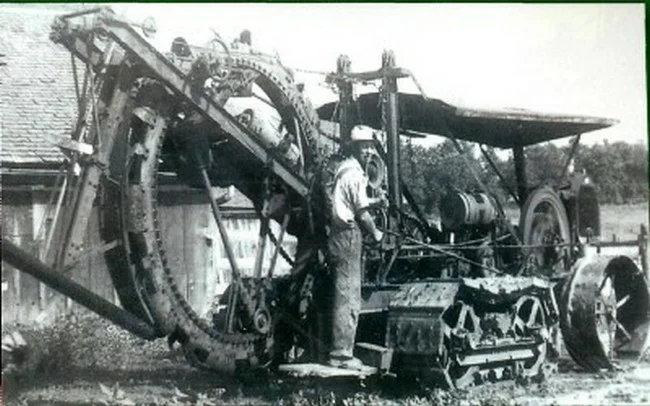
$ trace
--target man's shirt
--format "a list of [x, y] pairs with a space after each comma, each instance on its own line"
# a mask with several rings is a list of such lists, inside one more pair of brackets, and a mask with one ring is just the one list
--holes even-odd
[[358, 161], [353, 157], [348, 157], [339, 166], [336, 177], [337, 179], [334, 187], [332, 201], [333, 205], [332, 210], [332, 219], [333, 226], [344, 228], [351, 228], [355, 226], [355, 214], [361, 209], [369, 206], [369, 201], [366, 191], [368, 183], [368, 179], [364, 171]]

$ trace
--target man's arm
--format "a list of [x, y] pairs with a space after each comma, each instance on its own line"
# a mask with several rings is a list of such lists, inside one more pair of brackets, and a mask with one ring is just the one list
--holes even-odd
[[385, 208], [389, 207], [388, 206], [388, 199], [386, 195], [383, 191], [380, 191], [380, 195], [376, 197], [368, 197], [368, 200], [369, 206], [374, 206], [372, 207], [379, 206]]
[[373, 236], [374, 240], [378, 242], [383, 238], [383, 232], [379, 230], [376, 226], [372, 217], [366, 209], [362, 209], [356, 216], [356, 218], [360, 225], [362, 229], [368, 233]]

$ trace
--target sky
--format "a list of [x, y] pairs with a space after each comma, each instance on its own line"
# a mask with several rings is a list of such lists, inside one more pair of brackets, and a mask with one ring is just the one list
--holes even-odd
[[[216, 30], [228, 43], [244, 29], [251, 29], [254, 46], [264, 51], [278, 53], [284, 65], [295, 69], [313, 103], [318, 105], [337, 98], [322, 84], [324, 76], [300, 72], [304, 70], [322, 72], [335, 70], [337, 56], [349, 54], [353, 71], [374, 70], [380, 68], [382, 51], [387, 48], [394, 51], [398, 65], [412, 72], [428, 96], [466, 107], [495, 108], [523, 108], [538, 111], [604, 117], [621, 120], [615, 127], [584, 135], [583, 142], [617, 141], [648, 142], [645, 58], [644, 4], [299, 4], [250, 3], [246, 4], [186, 4], [119, 3], [112, 5], [116, 12], [133, 21], [140, 21], [149, 16], [155, 18], [158, 31], [151, 43], [167, 52], [173, 38], [183, 35], [191, 44], [204, 45]], [[398, 83], [401, 91], [418, 92], [410, 80], [403, 79]]]

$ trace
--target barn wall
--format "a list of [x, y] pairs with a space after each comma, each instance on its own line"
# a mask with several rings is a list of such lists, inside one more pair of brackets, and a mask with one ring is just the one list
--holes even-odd
[[[159, 198], [163, 240], [169, 265], [181, 290], [195, 310], [205, 315], [214, 299], [220, 295], [231, 281], [230, 265], [208, 203], [202, 193], [163, 193]], [[19, 324], [28, 325], [39, 323], [48, 324], [57, 317], [72, 311], [83, 311], [81, 307], [48, 288], [30, 276], [3, 264], [2, 273], [3, 288], [2, 297], [2, 325]], [[2, 237], [10, 240], [35, 255], [41, 255], [44, 249], [47, 230], [51, 224], [51, 219], [46, 216], [49, 195], [38, 191], [11, 193], [5, 191], [3, 195], [2, 216]], [[258, 240], [259, 222], [249, 210], [237, 210], [224, 213], [226, 227], [240, 269], [244, 275], [252, 276]], [[111, 282], [103, 255], [99, 252], [81, 259], [80, 265], [66, 272], [72, 279], [114, 303], [119, 304]], [[99, 235], [98, 211], [94, 208], [85, 239], [86, 252], [102, 245]], [[288, 272], [290, 265], [279, 256], [276, 267], [276, 274]], [[274, 249], [273, 244], [267, 240], [264, 264], [268, 266]], [[295, 249], [295, 238], [286, 235], [284, 246], [292, 254]], [[279, 235], [279, 225], [273, 224], [275, 235]]]
[[[81, 308], [70, 300], [41, 283], [30, 275], [21, 272], [8, 265], [3, 263], [2, 276], [3, 283], [2, 318], [2, 325], [18, 323], [27, 325], [37, 323], [47, 324], [53, 321], [56, 317]], [[52, 224], [53, 209], [48, 210], [51, 194], [35, 189], [31, 191], [3, 191], [2, 220], [2, 238], [10, 240], [25, 250], [42, 259], [45, 253], [46, 237]], [[115, 303], [115, 295], [103, 256], [99, 253], [82, 257], [77, 266], [62, 272], [76, 282], [107, 299]], [[97, 210], [95, 207], [88, 223], [88, 230], [84, 239], [85, 250], [100, 246]]]
[[[164, 246], [170, 268], [175, 276], [180, 288], [194, 309], [202, 315], [206, 315], [211, 304], [225, 289], [231, 281], [231, 267], [216, 224], [213, 218], [210, 207], [203, 193], [186, 193], [170, 194], [163, 194], [159, 196], [162, 230]], [[225, 225], [240, 272], [245, 276], [253, 276], [253, 271], [258, 242], [259, 221], [250, 210], [237, 209], [223, 212]], [[263, 269], [268, 269], [274, 249], [273, 244], [267, 238], [263, 265]], [[279, 255], [274, 274], [288, 273], [290, 265]], [[295, 253], [296, 238], [286, 235], [284, 241], [283, 247], [291, 254]], [[280, 233], [280, 225], [272, 221], [271, 228], [277, 237]]]

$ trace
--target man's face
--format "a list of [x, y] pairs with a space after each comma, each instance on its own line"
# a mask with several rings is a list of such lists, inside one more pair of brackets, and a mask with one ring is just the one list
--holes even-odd
[[356, 143], [355, 154], [356, 159], [360, 162], [361, 166], [365, 168], [374, 153], [375, 149], [374, 145], [372, 141], [362, 141]]

